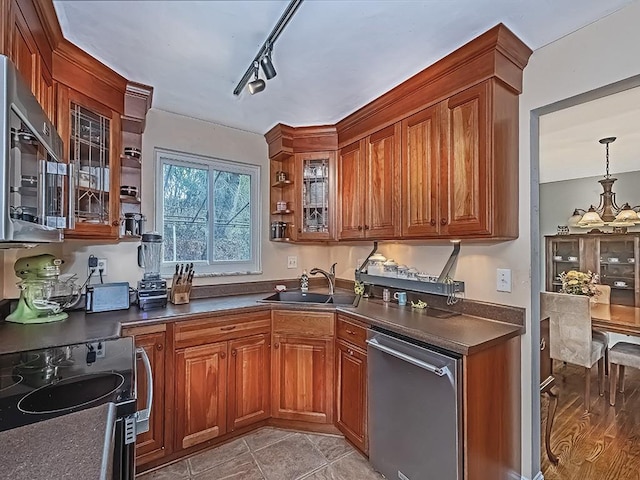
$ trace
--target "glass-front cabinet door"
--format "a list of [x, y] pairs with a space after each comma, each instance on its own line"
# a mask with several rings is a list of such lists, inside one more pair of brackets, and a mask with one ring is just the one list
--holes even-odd
[[599, 267], [600, 283], [611, 286], [611, 303], [634, 306], [636, 294], [636, 248], [637, 238], [633, 236], [626, 237], [622, 237], [604, 238], [600, 238], [599, 245]]
[[63, 92], [69, 96], [66, 102], [66, 128], [61, 128], [61, 133], [65, 139], [69, 163], [74, 166], [75, 180], [75, 229], [66, 235], [71, 237], [116, 239], [119, 233], [119, 191], [117, 187], [120, 171], [120, 116], [107, 107], [71, 89], [67, 89]]
[[561, 288], [560, 273], [572, 270], [585, 271], [585, 262], [582, 245], [583, 239], [567, 236], [551, 236], [546, 238], [546, 291], [559, 292]]
[[335, 192], [335, 152], [319, 152], [313, 153], [296, 154], [297, 182], [297, 195], [300, 207], [297, 215], [298, 231], [297, 240], [330, 240], [334, 238]]

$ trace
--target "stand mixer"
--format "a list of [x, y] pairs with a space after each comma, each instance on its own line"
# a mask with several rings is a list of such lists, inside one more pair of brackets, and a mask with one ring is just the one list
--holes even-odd
[[62, 309], [74, 307], [81, 299], [81, 288], [75, 284], [75, 274], [61, 279], [60, 266], [63, 261], [47, 253], [35, 256], [24, 257], [17, 260], [14, 265], [15, 275], [22, 279], [18, 286], [22, 291], [16, 308], [11, 314], [7, 316], [6, 321], [25, 324], [54, 322], [66, 319], [69, 315]]

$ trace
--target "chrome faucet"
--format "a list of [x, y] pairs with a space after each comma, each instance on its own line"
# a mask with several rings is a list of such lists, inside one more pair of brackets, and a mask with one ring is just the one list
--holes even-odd
[[324, 270], [318, 268], [314, 268], [309, 271], [310, 275], [322, 274], [327, 278], [328, 282], [329, 291], [329, 295], [334, 295], [335, 275], [335, 268], [338, 263], [334, 263], [328, 272]]

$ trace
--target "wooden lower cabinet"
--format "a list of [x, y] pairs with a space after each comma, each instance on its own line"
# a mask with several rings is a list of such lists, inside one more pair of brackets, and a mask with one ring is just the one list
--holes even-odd
[[333, 339], [307, 337], [284, 334], [273, 334], [272, 385], [272, 416], [279, 419], [296, 420], [317, 423], [333, 423], [333, 394], [334, 390], [333, 369]]
[[367, 352], [339, 339], [336, 342], [336, 425], [345, 436], [364, 453], [368, 453], [367, 412]]
[[176, 352], [175, 365], [176, 413], [176, 432], [177, 448], [187, 448], [207, 441], [226, 433], [227, 379], [227, 341], [200, 346], [185, 348]]
[[270, 339], [268, 333], [230, 341], [229, 346], [230, 356], [228, 374], [228, 402], [227, 406], [228, 414], [228, 421], [227, 426], [229, 431], [246, 426], [261, 420], [267, 419], [270, 415]]
[[[165, 423], [166, 406], [165, 401], [165, 392], [166, 370], [165, 366], [166, 344], [166, 325], [159, 325], [149, 329], [143, 328], [125, 330], [123, 334], [127, 336], [133, 336], [135, 345], [144, 349], [150, 361], [153, 378], [153, 402], [149, 422], [149, 430], [136, 436], [136, 466], [139, 467], [153, 461], [160, 459], [166, 455], [168, 451], [169, 440]], [[147, 379], [146, 370], [141, 356], [137, 355], [136, 371], [137, 403], [137, 411], [147, 408], [146, 402], [147, 394]]]

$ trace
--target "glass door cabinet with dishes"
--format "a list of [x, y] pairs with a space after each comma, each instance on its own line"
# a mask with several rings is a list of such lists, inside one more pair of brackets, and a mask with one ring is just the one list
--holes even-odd
[[610, 303], [634, 306], [640, 306], [640, 289], [638, 260], [639, 254], [640, 233], [630, 233], [626, 234], [599, 234], [546, 236], [546, 291], [559, 291], [561, 287], [559, 276], [561, 272], [570, 270], [589, 271], [598, 274], [600, 283], [611, 287], [611, 294]]

